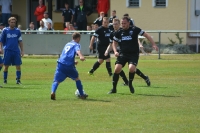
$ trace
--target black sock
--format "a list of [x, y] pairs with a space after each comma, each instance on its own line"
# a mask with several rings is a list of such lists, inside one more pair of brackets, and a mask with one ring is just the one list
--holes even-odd
[[109, 75], [112, 76], [112, 72], [111, 63], [110, 62], [106, 62], [106, 67]]
[[138, 68], [136, 70], [136, 74], [141, 77], [141, 78], [146, 79], [146, 77]]
[[128, 80], [123, 70], [121, 70], [121, 72], [119, 74], [122, 78], [125, 84], [128, 84]]
[[129, 87], [132, 87], [132, 83], [134, 78], [135, 72], [134, 73], [130, 73], [129, 71]]
[[100, 63], [97, 61], [93, 66], [93, 68], [88, 72], [93, 73], [100, 65]]
[[113, 78], [113, 82], [112, 80], [113, 84], [113, 89], [116, 90], [117, 85], [119, 78], [119, 74], [115, 73], [114, 72]]

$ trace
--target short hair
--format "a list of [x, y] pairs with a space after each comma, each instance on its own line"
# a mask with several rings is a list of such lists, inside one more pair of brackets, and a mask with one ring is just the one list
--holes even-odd
[[123, 19], [121, 20], [127, 20], [129, 22], [130, 19], [126, 16], [125, 16], [121, 18]]
[[114, 12], [116, 13], [116, 10], [111, 11]]
[[9, 23], [11, 20], [15, 20], [16, 23], [17, 19], [14, 17], [10, 17], [8, 20]]
[[108, 22], [109, 18], [107, 17], [103, 17], [103, 20], [107, 20]]
[[76, 32], [75, 31], [72, 35], [72, 38], [75, 39], [80, 38], [81, 37], [80, 33]]
[[118, 22], [120, 25], [120, 20], [118, 18], [114, 18], [113, 20], [113, 24], [114, 22]]
[[69, 3], [67, 2], [65, 2], [65, 5], [69, 5]]
[[122, 16], [126, 16], [129, 17], [129, 14], [127, 13]]
[[34, 22], [31, 22], [29, 23], [34, 25]]

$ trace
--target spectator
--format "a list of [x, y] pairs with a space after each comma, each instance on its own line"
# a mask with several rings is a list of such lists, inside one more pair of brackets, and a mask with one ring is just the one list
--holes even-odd
[[8, 24], [8, 19], [10, 18], [12, 10], [12, 0], [0, 0], [0, 8], [2, 15], [2, 22], [7, 28]]
[[97, 5], [97, 10], [99, 15], [101, 11], [102, 12], [103, 11], [106, 15], [104, 16], [107, 16], [107, 13], [110, 7], [110, 5], [109, 0], [98, 0]]
[[87, 26], [87, 32], [88, 30], [87, 34], [92, 34], [91, 31], [92, 31], [92, 27], [91, 26]]
[[75, 30], [72, 24], [69, 24], [69, 28], [66, 34], [73, 34], [73, 32], [68, 32], [71, 31], [75, 31]]
[[18, 25], [18, 29], [21, 30], [22, 30], [22, 25]]
[[38, 30], [39, 31], [38, 34], [43, 34], [45, 33], [40, 31], [47, 31], [47, 29], [44, 25], [44, 23], [41, 19], [40, 24], [40, 26]]
[[[29, 26], [30, 27], [25, 30], [27, 31], [35, 31], [36, 29], [34, 23], [35, 22], [30, 22]], [[24, 34], [34, 34], [34, 32], [27, 32]]]
[[136, 26], [135, 25], [134, 20], [129, 17], [129, 14], [127, 13], [122, 16], [127, 17], [129, 18], [130, 27]]
[[39, 5], [40, 6], [36, 7], [34, 14], [37, 18], [37, 28], [41, 27], [40, 26], [40, 22], [43, 18], [44, 12], [46, 11], [46, 7], [47, 6], [43, 5], [43, 0], [39, 0]]
[[[67, 28], [64, 28], [64, 31], [68, 31], [70, 23], [71, 22], [65, 22], [65, 27]], [[63, 32], [63, 34], [66, 34], [66, 32]]]
[[[48, 22], [47, 27], [47, 31], [54, 31], [54, 28], [53, 30], [52, 26], [50, 22]], [[54, 34], [54, 32], [48, 32], [48, 34]]]
[[94, 23], [94, 24], [98, 24], [99, 28], [102, 24], [102, 21], [104, 16], [105, 16], [104, 12], [100, 12], [100, 17], [95, 20]]
[[73, 14], [74, 14], [72, 9], [69, 8], [69, 5], [66, 1], [65, 5], [65, 9], [62, 11], [62, 15], [64, 28], [66, 28], [66, 27], [65, 23], [68, 22], [73, 23]]
[[109, 23], [113, 23], [113, 19], [118, 17], [116, 15], [116, 10], [113, 10], [110, 18], [109, 19]]
[[78, 5], [75, 9], [74, 20], [74, 25], [77, 26], [77, 30], [86, 30], [87, 24], [87, 15], [88, 17], [91, 13], [92, 15], [92, 10], [89, 8], [85, 6], [84, 7], [84, 2], [83, 0], [79, 0], [79, 7]]
[[5, 26], [3, 23], [0, 23], [0, 31], [2, 31]]
[[51, 23], [51, 27], [52, 25], [51, 29], [53, 27], [53, 23], [51, 19], [49, 18], [48, 13], [49, 12], [44, 12], [44, 18], [42, 19], [44, 23], [44, 25], [47, 29], [48, 26], [48, 23]]

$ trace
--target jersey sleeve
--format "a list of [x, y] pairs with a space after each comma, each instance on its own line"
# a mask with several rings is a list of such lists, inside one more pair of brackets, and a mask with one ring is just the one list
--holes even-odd
[[138, 35], [143, 36], [143, 34], [146, 32], [138, 27], [135, 27], [135, 30]]
[[76, 44], [75, 47], [75, 51], [77, 51], [75, 52], [80, 51], [80, 44]]
[[21, 32], [19, 30], [18, 41], [21, 42], [22, 42]]
[[5, 36], [6, 38], [6, 32], [5, 34], [6, 30], [4, 28], [1, 34], [0, 42], [4, 44], [6, 39]]
[[116, 32], [113, 38], [114, 41], [119, 42], [120, 42], [120, 39], [121, 35], [119, 31], [117, 32]]

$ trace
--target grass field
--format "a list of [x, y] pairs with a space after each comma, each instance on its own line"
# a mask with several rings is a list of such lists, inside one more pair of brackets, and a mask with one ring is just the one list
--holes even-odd
[[[76, 89], [74, 81], [67, 79], [60, 85], [57, 91], [57, 101], [50, 101], [50, 91], [56, 65], [56, 58], [44, 57], [27, 57], [23, 58], [22, 73], [22, 80], [23, 85], [15, 85], [15, 67], [10, 67], [8, 75], [8, 84], [4, 85], [0, 90], [0, 133], [52, 133], [50, 132], [59, 133], [138, 133], [196, 133], [200, 132], [200, 54], [194, 54], [192, 55], [161, 55], [162, 59], [158, 60], [158, 55], [145, 56], [141, 56], [138, 67], [140, 70], [150, 77], [151, 82], [151, 86], [147, 87], [146, 83], [140, 77], [136, 76], [134, 82], [135, 94], [131, 94], [128, 87], [122, 86], [122, 79], [119, 80], [117, 94], [108, 95], [107, 93], [112, 87], [112, 78], [108, 76], [104, 63], [96, 72], [94, 76], [89, 76], [86, 74], [96, 60], [95, 58], [86, 58], [85, 62], [80, 61], [77, 67], [85, 91], [89, 96], [87, 100], [78, 99], [74, 94]], [[113, 57], [112, 61], [113, 69], [115, 59]], [[127, 66], [124, 69], [128, 76]]]

